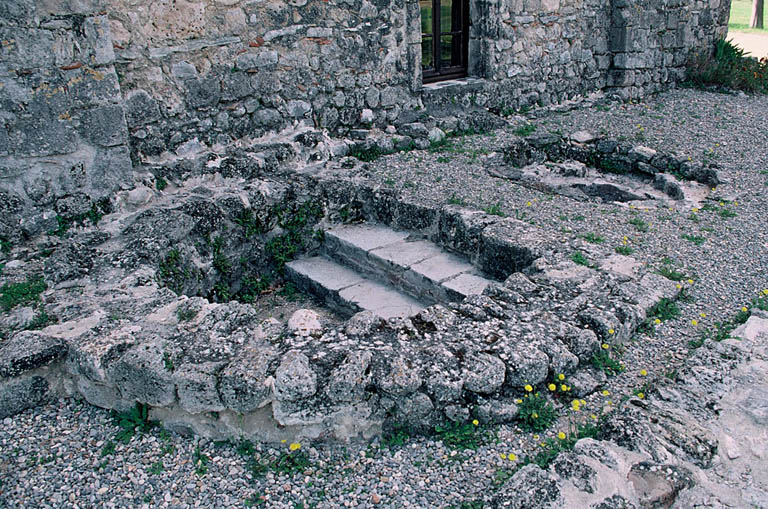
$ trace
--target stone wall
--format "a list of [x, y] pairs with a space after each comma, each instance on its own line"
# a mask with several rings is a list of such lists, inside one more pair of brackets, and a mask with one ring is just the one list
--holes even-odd
[[122, 187], [132, 185], [132, 172], [123, 104], [116, 71], [108, 18], [104, 15], [67, 15], [39, 17], [32, 4], [11, 1], [0, 4], [0, 212], [0, 236], [11, 241], [57, 228], [57, 218], [81, 217], [93, 208], [98, 201], [109, 196]]
[[190, 152], [263, 143], [273, 134], [294, 127], [325, 129], [335, 136], [365, 136], [355, 129], [406, 124], [420, 115], [423, 108], [453, 102], [501, 111], [561, 101], [604, 88], [630, 98], [667, 87], [683, 76], [685, 58], [691, 50], [709, 51], [715, 38], [725, 35], [728, 5], [719, 0], [471, 0], [470, 85], [439, 88], [421, 86], [420, 10], [417, 0], [162, 0], [149, 3], [138, 0], [5, 0], [0, 6], [1, 56], [0, 67], [0, 188], [5, 193], [0, 221], [0, 236], [31, 236], [56, 226], [57, 217], [81, 217], [99, 200], [132, 183], [131, 168], [159, 167]]

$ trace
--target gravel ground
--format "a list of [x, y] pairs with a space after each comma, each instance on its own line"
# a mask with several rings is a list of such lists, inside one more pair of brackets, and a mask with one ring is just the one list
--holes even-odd
[[[372, 181], [401, 190], [404, 197], [437, 203], [459, 201], [482, 209], [498, 203], [503, 213], [532, 222], [592, 251], [609, 253], [625, 239], [638, 259], [658, 269], [666, 265], [685, 275], [680, 283], [688, 288], [691, 299], [680, 303], [681, 317], [657, 325], [655, 335], [642, 335], [627, 345], [623, 358], [628, 371], [609, 380], [607, 394], [597, 393], [588, 398], [585, 417], [611, 408], [612, 403], [654, 377], [670, 375], [682, 364], [692, 347], [688, 343], [732, 317], [768, 285], [768, 97], [731, 96], [690, 90], [676, 90], [636, 103], [580, 108], [568, 112], [512, 117], [513, 126], [493, 135], [460, 137], [440, 152], [416, 151], [381, 158], [360, 170]], [[126, 444], [115, 439], [118, 429], [109, 413], [69, 398], [4, 420], [0, 429], [0, 506], [21, 507], [236, 507], [265, 505], [271, 507], [482, 507], [481, 500], [490, 498], [516, 461], [509, 461], [509, 452], [521, 457], [566, 426], [564, 421], [539, 437], [506, 425], [489, 430], [495, 436], [478, 449], [458, 452], [428, 437], [410, 437], [403, 446], [383, 446], [377, 442], [344, 446], [301, 444], [310, 466], [292, 475], [269, 470], [264, 476], [254, 476], [242, 447], [170, 434], [158, 428], [139, 433]], [[683, 153], [696, 160], [709, 159], [718, 162], [724, 182], [713, 193], [713, 210], [664, 209], [642, 210], [596, 202], [580, 202], [523, 188], [510, 182], [488, 176], [482, 166], [483, 155], [504, 146], [515, 130], [528, 122], [536, 126], [536, 132], [568, 133], [585, 129], [607, 137], [632, 140], [658, 150]], [[254, 458], [272, 458], [288, 449], [286, 443], [278, 450], [255, 446]], [[603, 243], [589, 245], [580, 237], [590, 232], [605, 239]], [[639, 217], [650, 226], [644, 233], [628, 222]], [[680, 237], [685, 234], [705, 239], [700, 245]]]

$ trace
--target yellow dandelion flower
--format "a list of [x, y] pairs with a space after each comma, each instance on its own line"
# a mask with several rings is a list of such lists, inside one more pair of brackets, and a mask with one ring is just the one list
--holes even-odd
[[568, 386], [565, 384], [561, 384], [560, 389], [564, 392], [568, 390]]
[[541, 442], [539, 445], [544, 448], [548, 447], [546, 446], [548, 445], [544, 442]]
[[289, 450], [291, 451], [295, 451], [301, 448], [301, 444], [296, 442], [294, 442], [289, 445]]
[[724, 202], [720, 201], [718, 205], [721, 206], [721, 207], [725, 205]]
[[733, 204], [736, 208], [738, 206], [738, 202], [734, 201]]
[[698, 325], [698, 321], [694, 319], [690, 321], [693, 326], [697, 326]]
[[563, 373], [559, 373], [561, 374], [558, 374], [558, 380], [562, 381], [563, 380], [565, 379], [565, 375]]
[[286, 439], [282, 439], [284, 440], [280, 440], [282, 441], [280, 442], [284, 444], [288, 442], [287, 441]]
[[657, 317], [654, 321], [654, 324], [659, 325], [661, 322], [662, 321], [658, 318]]
[[603, 390], [602, 393], [603, 396], [609, 396], [610, 394], [611, 393], [607, 390]]
[[472, 423], [474, 426], [478, 426], [479, 425], [479, 421], [476, 419], [475, 418], [472, 422]]
[[678, 283], [677, 285], [676, 283], [676, 288], [678, 289], [682, 289], [682, 285]]
[[768, 289], [763, 289], [762, 293], [765, 295], [768, 295]]
[[527, 206], [531, 206], [532, 204], [531, 200], [530, 202], [529, 200], [526, 204]]
[[606, 403], [607, 405], [611, 405], [613, 404], [612, 400], [607, 400]]
[[551, 391], [556, 391], [557, 386], [553, 383], [551, 383], [548, 385], [548, 389]]
[[538, 440], [540, 439], [540, 435], [536, 434], [534, 434], [533, 437], [534, 440]]
[[742, 312], [747, 312], [748, 310], [749, 309], [745, 306], [744, 305], [741, 309]]
[[598, 418], [599, 417], [595, 414], [591, 414], [590, 416], [593, 420], [597, 420]]
[[573, 400], [571, 404], [572, 409], [575, 411], [579, 411], [580, 409], [580, 402], [577, 400]]
[[642, 376], [647, 376], [648, 373], [647, 370], [643, 369], [641, 369], [639, 373], [641, 377]]
[[515, 399], [515, 403], [517, 404], [521, 404], [522, 403], [522, 399], [521, 399], [517, 398], [519, 399]]
[[604, 343], [601, 345], [602, 349], [606, 350], [610, 348], [608, 344], [606, 343]]
[[531, 392], [533, 391], [533, 387], [531, 385], [527, 384], [526, 384], [524, 388], [526, 392]]
[[507, 459], [507, 455], [504, 453], [500, 453], [499, 455], [501, 459], [505, 460]]
[[562, 431], [557, 434], [557, 438], [561, 440], [565, 440], [566, 436], [566, 434]]
[[712, 187], [711, 190], [713, 192], [717, 191], [716, 190], [716, 187]]
[[640, 392], [635, 395], [640, 399], [644, 399], [645, 397], [644, 393]]
[[579, 400], [581, 405], [582, 406], [586, 406], [586, 401], [584, 399], [580, 399], [582, 400]]
[[608, 330], [609, 335], [613, 335], [615, 332], [615, 330], [611, 328], [611, 329]]
[[697, 208], [692, 208], [691, 210], [693, 214], [698, 213], [699, 209]]
[[705, 318], [706, 318], [707, 314], [706, 316], [706, 313], [702, 312], [700, 313], [700, 317]]
[[538, 415], [535, 411], [533, 414], [532, 412], [532, 418], [536, 419], [537, 417], [538, 419]]
[[509, 461], [516, 461], [517, 459], [517, 458], [516, 454], [512, 453], [509, 453], [508, 458]]
[[686, 281], [690, 284], [694, 284], [694, 280], [693, 279], [689, 279]]

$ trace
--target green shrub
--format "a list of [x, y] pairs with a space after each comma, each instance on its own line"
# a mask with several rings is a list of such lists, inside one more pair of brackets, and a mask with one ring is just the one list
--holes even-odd
[[538, 432], [547, 430], [555, 421], [558, 416], [553, 406], [539, 392], [524, 395], [519, 401], [517, 419], [521, 428], [525, 430]]
[[5, 311], [7, 311], [19, 305], [24, 305], [40, 301], [40, 294], [48, 287], [41, 276], [37, 278], [29, 278], [26, 282], [20, 283], [6, 283], [0, 289], [0, 303]]
[[746, 56], [745, 51], [736, 46], [732, 42], [722, 39], [715, 42], [714, 58], [707, 54], [696, 54], [691, 57], [687, 65], [687, 82], [694, 86], [715, 86], [755, 93], [768, 93], [768, 58], [757, 59]]

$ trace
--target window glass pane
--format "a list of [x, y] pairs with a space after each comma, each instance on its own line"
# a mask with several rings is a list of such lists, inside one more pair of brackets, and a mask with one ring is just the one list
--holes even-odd
[[426, 69], [429, 68], [429, 69], [434, 68], [433, 49], [433, 41], [432, 37], [423, 37], [422, 42], [422, 67]]
[[419, 2], [421, 13], [421, 30], [423, 34], [431, 34], [433, 31], [433, 4], [432, 0], [420, 0]]
[[454, 1], [453, 0], [441, 0], [440, 5], [440, 32], [448, 32], [452, 30], [453, 22], [452, 23], [453, 13], [452, 15]]
[[461, 57], [461, 44], [460, 42], [461, 36], [457, 35], [445, 35], [440, 37], [440, 57], [442, 66], [457, 66], [462, 64]]

